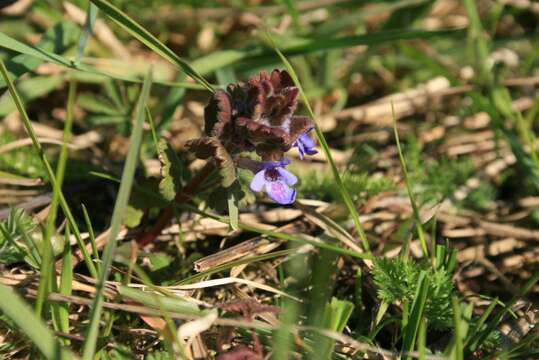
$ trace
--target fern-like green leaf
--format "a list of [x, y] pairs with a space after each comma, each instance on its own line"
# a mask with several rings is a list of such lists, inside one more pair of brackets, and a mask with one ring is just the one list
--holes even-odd
[[420, 271], [425, 270], [429, 279], [428, 297], [425, 310], [425, 314], [431, 327], [438, 329], [445, 329], [451, 327], [453, 310], [452, 312], [451, 298], [454, 293], [454, 289], [450, 274], [442, 267], [435, 269], [428, 266], [421, 265], [414, 261], [400, 258], [391, 259], [385, 258], [381, 258], [376, 260], [371, 271], [377, 290], [378, 298], [382, 301], [389, 303], [404, 302], [413, 303]]

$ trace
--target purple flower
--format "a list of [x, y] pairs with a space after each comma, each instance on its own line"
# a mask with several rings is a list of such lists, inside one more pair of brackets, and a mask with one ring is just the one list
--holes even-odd
[[297, 183], [297, 177], [293, 174], [285, 169], [283, 168], [290, 163], [290, 159], [284, 158], [278, 162], [266, 161], [261, 163], [262, 169], [257, 172], [253, 178], [250, 185], [251, 190], [257, 192], [262, 191], [264, 188], [270, 198], [276, 202], [284, 205], [294, 203], [296, 196], [296, 189], [289, 187]]
[[316, 144], [315, 143], [307, 133], [313, 129], [311, 129], [301, 135], [294, 144], [298, 149], [299, 151], [299, 156], [301, 160], [303, 160], [305, 155], [305, 154], [312, 155], [316, 154], [318, 152], [315, 148]]

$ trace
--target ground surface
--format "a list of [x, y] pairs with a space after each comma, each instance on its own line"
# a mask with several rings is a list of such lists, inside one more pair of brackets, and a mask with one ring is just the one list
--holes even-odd
[[[18, 1], [0, 10], [0, 55], [13, 88], [9, 92], [4, 75], [0, 80], [0, 283], [0, 352], [6, 357], [55, 356], [55, 343], [89, 360], [96, 351], [101, 358], [342, 359], [414, 357], [425, 358], [536, 358], [539, 350], [537, 323], [539, 236], [538, 68], [539, 9], [529, 1], [355, 1], [333, 0], [279, 1], [111, 1], [98, 1], [87, 11], [87, 1]], [[212, 152], [209, 160], [196, 159], [187, 142], [204, 135], [204, 110], [213, 90], [263, 72], [287, 68], [273, 45], [290, 61], [289, 73], [298, 77], [324, 141], [317, 140], [318, 153], [300, 161], [296, 147], [286, 154], [293, 162], [286, 168], [298, 176], [296, 202], [284, 206], [248, 189], [253, 174], [243, 168], [233, 172], [234, 186], [222, 188], [228, 173], [214, 170], [214, 159], [223, 155]], [[302, 98], [296, 113], [312, 117]], [[84, 19], [95, 17], [92, 35]]]

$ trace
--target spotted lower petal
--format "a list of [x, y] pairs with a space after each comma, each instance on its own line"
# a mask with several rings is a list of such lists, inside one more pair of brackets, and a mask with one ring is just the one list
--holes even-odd
[[290, 204], [294, 202], [296, 197], [296, 191], [294, 188], [290, 188], [284, 181], [273, 181], [266, 184], [266, 190], [269, 197], [276, 202], [280, 204], [285, 205]]

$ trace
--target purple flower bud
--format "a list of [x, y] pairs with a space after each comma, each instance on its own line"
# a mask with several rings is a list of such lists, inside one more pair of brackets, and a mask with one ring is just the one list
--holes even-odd
[[312, 155], [316, 154], [318, 152], [315, 148], [316, 144], [315, 143], [308, 134], [312, 129], [310, 129], [299, 137], [294, 144], [294, 146], [298, 148], [299, 152], [299, 156], [301, 160], [303, 160], [305, 155], [305, 154]]
[[293, 174], [285, 169], [283, 168], [291, 162], [286, 158], [284, 158], [277, 162], [269, 161], [261, 162], [262, 169], [257, 172], [253, 178], [250, 185], [251, 190], [257, 192], [265, 190], [269, 197], [276, 202], [284, 205], [294, 203], [296, 196], [296, 189], [289, 187], [297, 183], [297, 177]]

